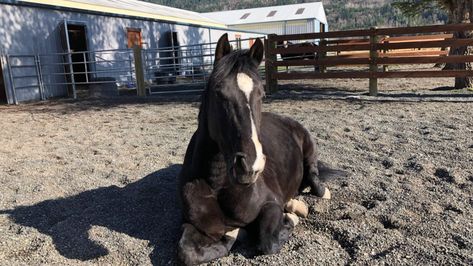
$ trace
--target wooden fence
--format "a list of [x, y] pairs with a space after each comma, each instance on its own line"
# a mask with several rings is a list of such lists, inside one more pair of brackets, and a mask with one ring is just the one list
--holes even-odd
[[[377, 78], [423, 78], [446, 77], [462, 77], [473, 76], [473, 70], [431, 70], [409, 71], [387, 71], [387, 65], [410, 65], [446, 63], [460, 63], [473, 62], [473, 55], [454, 55], [448, 56], [448, 52], [440, 48], [453, 48], [465, 46], [473, 46], [473, 39], [454, 39], [452, 33], [456, 32], [473, 30], [473, 24], [452, 24], [429, 26], [393, 28], [373, 28], [366, 30], [337, 31], [331, 32], [288, 35], [269, 35], [265, 42], [266, 60], [265, 65], [267, 92], [276, 92], [278, 80], [315, 79], [342, 78], [369, 78], [369, 95], [376, 95], [378, 90], [377, 85]], [[283, 66], [319, 66], [319, 71], [315, 70], [308, 72], [279, 72], [277, 68]], [[277, 60], [279, 55], [304, 54], [317, 53], [319, 57], [312, 59]], [[319, 40], [319, 46], [301, 46], [293, 45], [285, 46], [277, 45], [285, 41], [305, 41]], [[326, 67], [340, 67], [343, 66], [369, 66], [369, 70], [353, 71], [328, 71]], [[384, 66], [383, 70], [379, 70], [379, 66]]]

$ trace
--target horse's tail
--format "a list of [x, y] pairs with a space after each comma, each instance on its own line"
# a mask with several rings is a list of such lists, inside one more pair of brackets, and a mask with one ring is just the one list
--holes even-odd
[[348, 177], [348, 172], [341, 170], [331, 168], [328, 164], [322, 161], [318, 161], [318, 165], [319, 177], [321, 181], [325, 181], [340, 178]]

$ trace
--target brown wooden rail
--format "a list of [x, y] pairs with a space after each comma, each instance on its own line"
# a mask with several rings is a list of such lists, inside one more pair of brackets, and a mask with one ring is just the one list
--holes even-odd
[[[473, 55], [460, 55], [448, 56], [448, 51], [440, 49], [468, 46], [473, 46], [473, 39], [454, 39], [452, 32], [473, 30], [473, 24], [463, 24], [439, 25], [415, 27], [389, 28], [373, 28], [365, 30], [356, 30], [287, 35], [269, 35], [265, 41], [266, 61], [266, 80], [268, 93], [277, 90], [277, 80], [306, 79], [344, 78], [370, 78], [370, 95], [377, 95], [377, 78], [422, 78], [445, 77], [460, 77], [473, 76], [473, 70], [451, 70], [391, 71], [387, 71], [387, 66], [405, 64], [458, 63], [473, 62]], [[292, 66], [319, 66], [320, 71], [306, 72], [279, 72], [277, 67], [289, 67]], [[278, 59], [278, 55], [310, 54], [318, 52], [318, 58], [309, 60], [299, 59], [283, 61]], [[327, 71], [325, 67], [355, 66], [369, 66], [369, 70], [341, 72]], [[308, 40], [319, 40], [319, 46], [304, 46], [290, 45], [285, 47], [277, 44], [286, 41], [305, 41]], [[385, 71], [380, 71], [379, 66], [383, 66]]]

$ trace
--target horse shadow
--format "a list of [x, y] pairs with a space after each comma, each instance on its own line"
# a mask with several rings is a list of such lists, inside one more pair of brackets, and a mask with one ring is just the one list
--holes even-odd
[[21, 206], [11, 210], [0, 210], [0, 214], [9, 214], [9, 218], [17, 224], [35, 228], [42, 233], [51, 236], [56, 249], [63, 257], [85, 261], [98, 258], [109, 254], [108, 249], [90, 238], [88, 232], [93, 226], [102, 226], [114, 231], [127, 234], [131, 237], [149, 241], [149, 245], [155, 248], [150, 255], [150, 259], [153, 265], [175, 264], [177, 245], [181, 230], [181, 212], [179, 208], [177, 178], [181, 165], [174, 165], [160, 170], [122, 188], [116, 186], [104, 187], [83, 192], [74, 196], [44, 201], [31, 206]]

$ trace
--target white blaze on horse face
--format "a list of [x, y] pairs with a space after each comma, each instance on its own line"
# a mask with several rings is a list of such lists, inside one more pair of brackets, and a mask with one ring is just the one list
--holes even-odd
[[[264, 157], [262, 146], [259, 140], [257, 133], [256, 126], [254, 122], [251, 109], [249, 104], [247, 104], [249, 110], [251, 123], [251, 138], [255, 146], [256, 153], [256, 157], [255, 161], [252, 166], [252, 170], [255, 172], [260, 172], [264, 169], [265, 163], [265, 155]], [[252, 93], [254, 87], [252, 78], [246, 74], [242, 73], [237, 73], [237, 81], [239, 89], [245, 94], [248, 103], [249, 103], [250, 99], [251, 91]]]
[[243, 73], [238, 73], [237, 76], [237, 81], [239, 89], [244, 93], [247, 99], [247, 102], [249, 102], [251, 93], [253, 90], [253, 82], [252, 78], [247, 75]]

